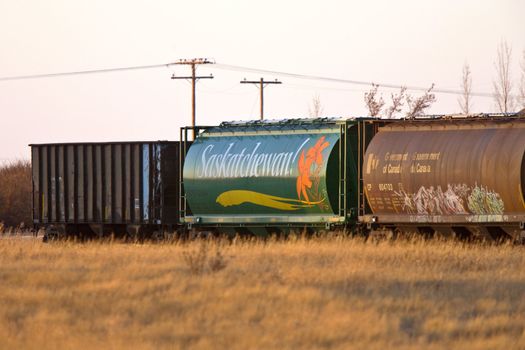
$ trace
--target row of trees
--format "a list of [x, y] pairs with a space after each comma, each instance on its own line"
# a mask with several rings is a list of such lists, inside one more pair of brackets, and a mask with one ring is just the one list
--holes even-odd
[[[424, 111], [432, 105], [436, 100], [435, 94], [431, 93], [434, 86], [434, 84], [419, 97], [415, 97], [409, 94], [406, 87], [401, 87], [398, 93], [391, 93], [390, 98], [391, 98], [390, 105], [385, 108], [385, 101], [379, 93], [379, 85], [372, 83], [372, 89], [365, 93], [365, 103], [368, 109], [369, 116], [378, 117], [389, 119], [397, 117], [406, 105], [406, 110], [405, 118], [411, 119], [424, 114]], [[318, 117], [322, 115], [324, 109], [321, 103], [319, 95], [315, 95], [312, 99], [309, 109], [309, 117]]]
[[500, 112], [506, 113], [514, 111], [516, 108], [520, 109], [525, 107], [525, 50], [523, 50], [520, 66], [521, 70], [520, 79], [520, 83], [518, 89], [518, 94], [514, 96], [514, 87], [510, 72], [512, 52], [512, 47], [509, 46], [506, 41], [502, 41], [499, 46], [498, 49], [497, 61], [495, 62], [495, 66], [497, 73], [496, 79], [493, 83], [496, 102]]
[[[493, 95], [497, 111], [503, 113], [509, 113], [525, 109], [525, 50], [523, 50], [519, 63], [519, 80], [516, 86], [511, 74], [512, 60], [512, 48], [505, 40], [498, 45], [496, 61], [494, 62], [495, 76], [493, 83]], [[419, 97], [415, 97], [408, 93], [406, 87], [401, 87], [399, 92], [390, 94], [389, 104], [385, 107], [386, 103], [379, 91], [379, 85], [372, 83], [372, 88], [364, 94], [364, 100], [370, 116], [386, 118], [387, 119], [399, 117], [404, 109], [404, 117], [410, 119], [422, 115], [437, 99], [432, 92], [434, 84]], [[469, 64], [465, 63], [462, 70], [461, 87], [461, 94], [458, 98], [459, 110], [462, 114], [469, 114], [472, 110], [472, 74]], [[319, 95], [313, 97], [309, 111], [310, 117], [317, 117], [322, 114], [323, 110]]]
[[[501, 41], [497, 49], [497, 57], [494, 66], [496, 72], [496, 76], [493, 82], [493, 94], [497, 110], [502, 113], [514, 112], [525, 108], [525, 50], [523, 50], [519, 65], [520, 70], [519, 77], [519, 81], [516, 93], [514, 89], [515, 86], [511, 75], [512, 59], [512, 47], [505, 41]], [[465, 63], [463, 67], [461, 84], [462, 90], [462, 95], [457, 99], [462, 113], [467, 114], [471, 111], [472, 103], [472, 75], [469, 64]]]
[[431, 106], [436, 100], [435, 94], [431, 92], [434, 87], [434, 84], [422, 95], [418, 97], [414, 97], [407, 93], [407, 87], [401, 87], [399, 93], [391, 93], [390, 97], [391, 99], [390, 105], [386, 108], [384, 108], [385, 102], [382, 96], [378, 96], [379, 85], [372, 84], [372, 89], [368, 92], [366, 92], [364, 97], [370, 116], [376, 117], [380, 116], [387, 119], [395, 118], [400, 113], [405, 105], [408, 107], [404, 118], [412, 119], [423, 114], [425, 110]]
[[32, 191], [31, 178], [31, 163], [26, 160], [22, 160], [0, 166], [0, 235], [6, 228], [21, 227], [31, 227], [31, 195]]

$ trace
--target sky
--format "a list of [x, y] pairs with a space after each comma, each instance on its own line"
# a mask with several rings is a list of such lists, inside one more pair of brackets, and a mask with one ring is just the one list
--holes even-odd
[[[0, 0], [0, 77], [162, 64], [203, 56], [218, 64], [198, 66], [197, 75], [213, 75], [215, 79], [202, 79], [197, 82], [197, 125], [216, 125], [223, 121], [257, 119], [259, 115], [259, 92], [256, 86], [240, 83], [245, 77], [249, 80], [280, 80], [282, 85], [270, 85], [264, 89], [265, 119], [308, 117], [312, 99], [318, 95], [325, 117], [348, 117], [367, 116], [364, 94], [371, 87], [310, 79], [299, 79], [273, 73], [225, 69], [225, 64], [263, 70], [386, 84], [428, 87], [434, 83], [436, 89], [460, 89], [462, 67], [467, 62], [472, 72], [473, 92], [492, 93], [498, 44], [504, 39], [512, 49], [511, 69], [515, 87], [519, 78], [519, 61], [525, 48], [524, 0], [450, 0], [430, 1], [414, 0], [324, 1], [294, 0], [239, 1], [119, 0]], [[29, 143], [152, 140], [178, 140], [180, 127], [191, 124], [191, 83], [185, 80], [171, 80], [171, 75], [186, 76], [190, 74], [189, 67], [180, 65], [153, 69], [23, 80], [0, 81], [0, 163], [30, 158]], [[438, 93], [428, 114], [459, 113], [458, 96]], [[493, 98], [473, 97], [473, 112], [496, 112]], [[393, 90], [379, 88], [387, 103]], [[408, 91], [418, 97], [422, 91]]]

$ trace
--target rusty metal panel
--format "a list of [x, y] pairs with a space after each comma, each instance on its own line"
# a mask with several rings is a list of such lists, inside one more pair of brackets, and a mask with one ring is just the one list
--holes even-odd
[[76, 196], [75, 194], [76, 204], [75, 208], [76, 210], [76, 222], [83, 222], [85, 218], [84, 213], [85, 204], [84, 201], [85, 194], [84, 187], [85, 180], [84, 175], [84, 166], [85, 168], [83, 153], [83, 145], [78, 145], [74, 147], [76, 148], [75, 154], [76, 160], [75, 165], [76, 167], [74, 176], [77, 181], [76, 192]]
[[178, 155], [178, 142], [160, 142], [45, 144], [32, 146], [33, 206], [34, 223], [102, 224], [178, 224]]
[[68, 222], [75, 222], [76, 218], [75, 203], [76, 203], [75, 196], [75, 190], [76, 186], [75, 177], [75, 160], [74, 145], [67, 145], [66, 148], [66, 181], [67, 183], [65, 187], [67, 189], [67, 193], [65, 197], [67, 198], [67, 213], [66, 217]]
[[104, 219], [107, 223], [112, 221], [113, 205], [113, 181], [114, 173], [112, 163], [113, 165], [113, 155], [112, 151], [113, 145], [106, 145], [104, 153], [105, 156], [104, 161], [104, 170], [105, 168], [104, 177], [104, 206]]
[[386, 214], [381, 213], [377, 214], [360, 216], [360, 221], [364, 223], [387, 224], [407, 223], [410, 224], [457, 224], [470, 225], [482, 223], [489, 223], [500, 226], [499, 225], [511, 222], [525, 222], [525, 213], [499, 215], [495, 214], [485, 215], [438, 215], [416, 214]]
[[104, 192], [103, 199], [104, 197], [103, 220], [105, 222], [111, 222], [112, 220], [112, 179], [113, 175], [112, 168], [112, 144], [104, 145], [104, 163], [103, 161], [104, 169], [103, 179], [104, 183]]
[[103, 206], [103, 202], [102, 198], [103, 194], [102, 185], [103, 181], [102, 170], [102, 145], [96, 145], [94, 151], [94, 157], [95, 161], [94, 162], [95, 184], [96, 190], [95, 190], [94, 213], [94, 218], [96, 222], [101, 222], [102, 220]]
[[134, 144], [132, 147], [132, 156], [131, 154], [132, 162], [132, 168], [131, 172], [132, 176], [131, 181], [130, 181], [133, 187], [132, 195], [133, 204], [132, 219], [134, 222], [141, 221], [140, 214], [140, 172], [141, 174], [140, 165], [140, 158], [141, 152], [140, 145]]
[[49, 163], [48, 167], [49, 171], [49, 209], [48, 207], [49, 219], [50, 221], [57, 222], [58, 220], [56, 213], [57, 213], [57, 197], [56, 164], [56, 146], [51, 146], [49, 149]]
[[86, 168], [84, 173], [86, 181], [85, 187], [86, 191], [86, 197], [85, 201], [86, 205], [85, 209], [86, 215], [86, 221], [94, 222], [93, 208], [94, 194], [93, 160], [93, 152], [92, 145], [86, 145], [84, 148], [84, 160]]
[[162, 210], [161, 217], [164, 222], [173, 222], [177, 223], [179, 219], [179, 160], [178, 162], [179, 154], [179, 145], [178, 143], [162, 147], [161, 164], [162, 203], [161, 201]]
[[65, 175], [64, 152], [64, 147], [57, 147], [57, 160], [56, 158], [57, 166], [57, 194], [58, 192], [57, 199], [58, 221], [65, 222], [65, 195], [64, 191], [65, 191], [64, 183]]
[[383, 127], [371, 142], [365, 154], [364, 177], [366, 196], [374, 214], [417, 215], [468, 215], [508, 215], [525, 213], [525, 208], [522, 189], [523, 185], [525, 142], [525, 120], [488, 120], [454, 120], [399, 122]]
[[75, 147], [72, 145], [67, 145], [66, 147], [67, 163], [67, 172], [66, 170], [67, 178], [67, 187], [67, 192], [66, 196], [68, 204], [67, 208], [67, 222], [76, 222], [76, 196], [75, 198], [76, 190], [76, 183], [75, 166], [76, 162], [75, 151]]
[[130, 170], [131, 162], [131, 155], [130, 146], [131, 145], [127, 144], [123, 146], [123, 201], [124, 213], [123, 218], [125, 222], [130, 222], [131, 212], [131, 174]]
[[43, 222], [48, 222], [48, 216], [49, 188], [49, 184], [48, 177], [49, 179], [48, 168], [48, 146], [42, 146], [41, 151], [41, 171], [40, 173], [41, 177], [40, 181], [42, 190], [41, 191], [41, 216]]
[[117, 144], [114, 147], [114, 151], [113, 155], [114, 157], [113, 170], [114, 174], [113, 191], [114, 213], [114, 222], [122, 222], [123, 211], [122, 204], [122, 158], [121, 145]]

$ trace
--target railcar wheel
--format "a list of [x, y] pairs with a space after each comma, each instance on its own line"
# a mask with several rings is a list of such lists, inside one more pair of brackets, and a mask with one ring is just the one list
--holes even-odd
[[52, 241], [56, 241], [64, 237], [64, 234], [60, 232], [60, 230], [56, 227], [53, 225], [49, 225], [51, 226], [46, 227], [42, 241], [45, 243]]
[[151, 239], [152, 241], [157, 243], [162, 241], [163, 239], [163, 234], [158, 230], [154, 230], [151, 235]]

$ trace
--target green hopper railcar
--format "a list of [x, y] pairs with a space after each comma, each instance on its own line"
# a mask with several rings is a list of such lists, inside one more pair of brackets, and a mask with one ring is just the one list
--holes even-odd
[[364, 196], [361, 165], [365, 149], [382, 122], [375, 119], [318, 119], [297, 119], [291, 120], [224, 123], [217, 127], [202, 127], [191, 147], [187, 147], [188, 132], [191, 128], [181, 128], [181, 211], [180, 216], [183, 224], [195, 230], [214, 230], [222, 232], [252, 233], [260, 235], [297, 230], [325, 229], [330, 230], [354, 228], [360, 215], [364, 215], [368, 207]]

